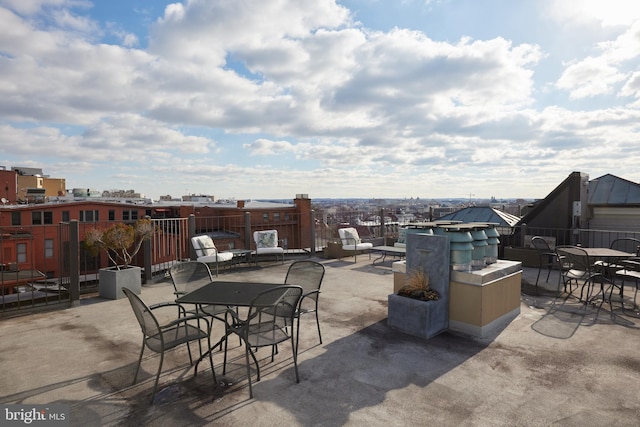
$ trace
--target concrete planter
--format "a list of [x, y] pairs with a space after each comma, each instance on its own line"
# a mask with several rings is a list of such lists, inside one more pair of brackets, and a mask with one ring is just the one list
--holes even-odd
[[448, 329], [449, 323], [449, 302], [450, 248], [448, 236], [408, 233], [407, 238], [407, 244], [406, 273], [409, 274], [414, 271], [421, 271], [430, 279], [429, 288], [439, 293], [439, 299], [435, 301], [422, 301], [395, 294], [388, 295], [388, 327], [421, 338], [428, 339]]
[[447, 302], [442, 300], [430, 301], [423, 301], [393, 294], [388, 295], [388, 326], [399, 331], [421, 338], [428, 339], [448, 329], [448, 311]]
[[121, 289], [124, 287], [131, 289], [134, 293], [139, 294], [141, 293], [141, 268], [136, 266], [131, 266], [120, 270], [119, 270], [114, 267], [100, 269], [99, 274], [99, 294], [101, 298], [112, 299], [117, 299], [124, 298], [125, 296]]

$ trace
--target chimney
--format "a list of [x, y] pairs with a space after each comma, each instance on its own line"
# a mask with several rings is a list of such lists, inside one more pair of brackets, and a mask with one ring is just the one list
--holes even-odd
[[241, 209], [245, 207], [245, 201], [243, 200], [238, 200], [237, 203], [237, 208]]

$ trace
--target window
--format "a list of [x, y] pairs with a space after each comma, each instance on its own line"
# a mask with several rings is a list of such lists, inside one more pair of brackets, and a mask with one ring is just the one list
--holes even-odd
[[138, 211], [136, 210], [123, 210], [122, 215], [122, 220], [125, 221], [133, 221], [138, 219]]
[[280, 214], [279, 212], [275, 212], [274, 214], [273, 212], [273, 220], [275, 221], [279, 221], [280, 219]]
[[70, 220], [70, 212], [68, 211], [62, 211], [62, 222], [69, 222]]
[[31, 217], [32, 215], [32, 225], [53, 224], [53, 212], [49, 211], [33, 211]]
[[54, 254], [54, 240], [52, 239], [45, 239], [44, 244], [45, 242], [45, 258], [53, 258]]
[[11, 225], [15, 226], [17, 225], [21, 225], [21, 213], [19, 212], [12, 212], [11, 215]]
[[269, 213], [263, 213], [263, 221], [269, 221]]
[[17, 259], [17, 263], [23, 263], [27, 262], [27, 247], [26, 243], [17, 243], [16, 248]]
[[80, 222], [95, 222], [99, 221], [99, 211], [95, 210], [88, 210], [86, 211], [80, 211]]
[[115, 210], [109, 210], [108, 213], [108, 220], [111, 221], [115, 221]]
[[32, 212], [32, 224], [34, 225], [38, 225], [42, 224], [42, 212]]

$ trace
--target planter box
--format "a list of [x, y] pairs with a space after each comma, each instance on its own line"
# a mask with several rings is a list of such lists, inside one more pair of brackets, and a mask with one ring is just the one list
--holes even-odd
[[121, 289], [124, 287], [128, 288], [138, 295], [141, 293], [141, 267], [134, 266], [119, 270], [114, 267], [100, 269], [99, 274], [99, 294], [101, 298], [112, 299], [117, 299], [124, 298], [125, 296]]
[[388, 326], [393, 329], [421, 338], [428, 339], [448, 329], [448, 305], [446, 301], [439, 300], [435, 301], [423, 301], [393, 294], [388, 295]]
[[538, 268], [540, 265], [540, 259], [538, 253], [535, 249], [531, 248], [524, 248], [504, 247], [504, 259], [509, 260], [516, 261], [520, 261], [523, 266], [530, 267]]
[[428, 339], [448, 329], [449, 323], [449, 285], [450, 247], [448, 237], [422, 234], [408, 234], [407, 239], [406, 263], [396, 265], [398, 270], [403, 270], [408, 274], [416, 270], [421, 271], [430, 278], [430, 288], [439, 293], [439, 300], [433, 301], [421, 301], [395, 294], [388, 295], [388, 327], [421, 338]]
[[326, 256], [326, 258], [333, 259], [339, 259], [343, 257], [342, 244], [337, 242], [328, 242], [327, 246], [325, 250]]

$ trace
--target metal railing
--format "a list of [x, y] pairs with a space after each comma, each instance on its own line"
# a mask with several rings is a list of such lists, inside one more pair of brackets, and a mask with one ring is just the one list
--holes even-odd
[[[143, 245], [143, 249], [133, 262], [142, 268], [145, 283], [164, 279], [170, 266], [181, 260], [194, 259], [195, 255], [190, 240], [195, 235], [210, 234], [220, 250], [235, 249], [255, 249], [252, 232], [269, 229], [278, 229], [280, 244], [288, 254], [314, 255], [327, 247], [329, 243], [338, 240], [338, 229], [349, 226], [356, 227], [363, 239], [384, 242], [397, 236], [398, 228], [403, 225], [389, 219], [384, 209], [367, 211], [346, 210], [334, 212], [312, 211], [307, 219], [294, 212], [285, 217], [268, 220], [257, 219], [248, 213], [233, 216], [197, 217], [152, 220], [159, 232]], [[89, 228], [113, 226], [113, 222], [95, 223], [72, 222], [55, 225], [5, 227], [0, 230], [0, 245], [2, 249], [0, 261], [0, 313], [56, 304], [70, 304], [84, 294], [96, 292], [98, 288], [98, 270], [107, 262], [104, 254], [93, 256], [83, 249], [82, 238]], [[614, 239], [631, 237], [640, 239], [640, 231], [612, 231], [608, 230], [536, 228], [524, 226], [501, 229], [499, 255], [503, 256], [505, 247], [523, 248], [528, 246], [531, 238], [536, 235], [547, 237], [557, 245], [570, 244], [592, 247], [608, 247]]]
[[530, 241], [533, 236], [538, 236], [549, 238], [548, 241], [554, 242], [552, 246], [567, 245], [577, 245], [587, 247], [609, 247], [614, 240], [622, 238], [640, 238], [640, 231], [609, 230], [587, 229], [551, 228], [531, 227], [523, 225], [511, 228], [508, 234], [503, 232], [500, 237], [501, 247], [507, 247], [523, 248], [530, 247]]

